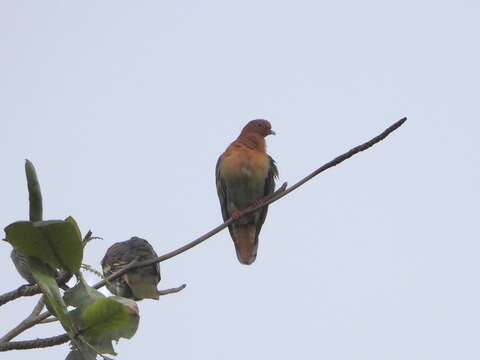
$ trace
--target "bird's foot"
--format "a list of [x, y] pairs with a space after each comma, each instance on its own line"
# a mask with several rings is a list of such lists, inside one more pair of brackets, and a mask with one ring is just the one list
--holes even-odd
[[264, 199], [256, 199], [253, 204], [255, 207], [264, 205], [265, 202]]
[[237, 210], [235, 211], [231, 214], [231, 218], [235, 221], [241, 218], [242, 214], [240, 211]]

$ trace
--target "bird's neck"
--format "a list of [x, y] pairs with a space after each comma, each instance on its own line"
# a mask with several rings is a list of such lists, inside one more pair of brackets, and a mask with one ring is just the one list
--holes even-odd
[[266, 142], [264, 137], [258, 134], [254, 133], [247, 133], [243, 134], [243, 133], [238, 137], [237, 142], [238, 142], [253, 150], [261, 151], [262, 152], [266, 152]]

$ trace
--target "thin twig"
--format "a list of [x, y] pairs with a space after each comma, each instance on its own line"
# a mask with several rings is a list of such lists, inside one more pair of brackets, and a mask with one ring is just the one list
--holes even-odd
[[1, 306], [9, 302], [21, 297], [28, 296], [33, 296], [41, 293], [39, 286], [35, 284], [36, 285], [23, 285], [14, 290], [11, 291], [0, 295], [0, 306]]
[[45, 296], [42, 296], [39, 300], [36, 305], [32, 311], [31, 315], [34, 316], [38, 316], [41, 312], [45, 306]]
[[43, 295], [38, 301], [31, 313], [28, 317], [23, 320], [20, 324], [6, 334], [0, 339], [0, 343], [7, 342], [14, 338], [29, 328], [35, 325], [33, 322], [38, 316], [44, 307], [45, 306], [44, 297]]
[[45, 320], [50, 316], [52, 315], [49, 311], [45, 311], [39, 315], [34, 319], [32, 321], [33, 325], [32, 326], [36, 324], [41, 323]]
[[46, 319], [39, 322], [39, 324], [46, 324], [55, 322], [59, 321], [59, 319], [53, 316], [52, 317], [46, 318]]
[[[21, 297], [27, 297], [36, 295], [41, 293], [40, 287], [36, 284], [32, 285], [23, 285], [12, 291], [0, 295], [0, 306], [1, 306], [9, 302]], [[62, 271], [57, 279], [59, 286], [63, 285], [71, 279], [72, 274]]]
[[[351, 149], [343, 154], [330, 161], [308, 175], [289, 188], [286, 188], [286, 183], [283, 184], [281, 188], [271, 195], [263, 199], [256, 204], [246, 208], [240, 212], [240, 217], [236, 219], [230, 218], [222, 224], [216, 227], [198, 238], [183, 246], [159, 257], [139, 262], [133, 261], [125, 267], [111, 275], [105, 279], [92, 286], [97, 289], [103, 287], [106, 283], [115, 279], [121, 276], [134, 268], [142, 267], [161, 262], [176, 256], [196, 246], [221, 231], [240, 218], [274, 202], [275, 202], [295, 190], [314, 177], [330, 168], [335, 166], [348, 159], [358, 153], [368, 149], [377, 143], [383, 140], [389, 135], [403, 125], [407, 118], [403, 118], [394, 123], [380, 134], [368, 141]], [[34, 319], [38, 323], [46, 319], [50, 316], [50, 312], [45, 312]]]
[[101, 237], [96, 236], [92, 236], [92, 232], [93, 231], [89, 230], [84, 237], [83, 241], [83, 247], [85, 247], [90, 241], [100, 239], [98, 240], [103, 240], [103, 238]]
[[177, 293], [185, 289], [186, 285], [187, 284], [182, 284], [181, 286], [173, 288], [163, 290], [159, 290], [158, 293], [159, 296], [163, 296], [165, 295]]

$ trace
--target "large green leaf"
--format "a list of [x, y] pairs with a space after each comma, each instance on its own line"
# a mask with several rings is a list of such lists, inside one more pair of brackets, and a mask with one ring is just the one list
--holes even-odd
[[60, 220], [41, 221], [35, 222], [25, 221], [21, 221], [10, 224], [5, 228], [6, 240], [12, 244], [15, 249], [26, 255], [40, 259], [55, 268], [59, 268], [64, 269], [72, 273], [78, 273], [83, 256], [82, 240], [77, 226], [73, 219], [68, 221]]
[[60, 293], [58, 285], [55, 278], [50, 273], [48, 266], [37, 259], [30, 257], [28, 260], [33, 275], [47, 299], [46, 304], [49, 309], [60, 321], [65, 330], [72, 336], [76, 333], [74, 324], [69, 315], [66, 304], [64, 302]]
[[[82, 343], [77, 344], [77, 348], [82, 349], [89, 344], [97, 352], [102, 354], [106, 353], [116, 355], [112, 344], [112, 340], [117, 340], [121, 337], [129, 338], [133, 336], [138, 326], [138, 308], [135, 302], [131, 300], [118, 297], [107, 298], [97, 290], [89, 286], [82, 277], [79, 281], [73, 288], [66, 291], [64, 295], [64, 300], [67, 305], [77, 307], [69, 313], [71, 318], [82, 334]], [[70, 356], [82, 356], [78, 353], [72, 352]]]
[[121, 338], [129, 338], [133, 337], [138, 327], [139, 317], [138, 306], [134, 301], [129, 299], [114, 296], [108, 298], [100, 299], [83, 310], [82, 319], [82, 333], [86, 340], [100, 353], [107, 353], [115, 355], [111, 344], [112, 340], [118, 340]]
[[111, 340], [107, 338], [97, 338], [94, 340], [89, 342], [90, 346], [92, 346], [98, 354], [106, 354], [117, 355], [113, 347], [112, 340]]
[[84, 345], [80, 345], [83, 347], [82, 351], [78, 350], [78, 348], [74, 348], [74, 349], [70, 351], [65, 360], [95, 360], [97, 357], [97, 353], [86, 346]]
[[83, 309], [97, 301], [97, 300], [105, 298], [105, 296], [97, 290], [89, 286], [82, 277], [81, 277], [78, 283], [72, 288], [66, 291], [64, 295], [64, 300], [67, 305], [75, 307], [79, 309]]

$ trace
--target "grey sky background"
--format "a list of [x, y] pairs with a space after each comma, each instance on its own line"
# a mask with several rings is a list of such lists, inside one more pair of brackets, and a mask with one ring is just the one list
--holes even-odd
[[[225, 231], [202, 245], [162, 265], [162, 288], [188, 283], [182, 294], [140, 303], [141, 323], [134, 339], [118, 343], [119, 359], [156, 357], [168, 359], [410, 359], [479, 359], [480, 309], [478, 219], [480, 160], [478, 141], [480, 64], [480, 4], [473, 1], [239, 1], [134, 1], [69, 2], [53, 1], [4, 1], [0, 3], [0, 157], [2, 172], [0, 219], [3, 226], [28, 216], [24, 158], [32, 159], [37, 168], [43, 189], [45, 218], [54, 219], [74, 215], [82, 228], [105, 238], [89, 246], [85, 261], [97, 267], [108, 245], [135, 235], [150, 239], [159, 255], [178, 247], [220, 223], [221, 217], [214, 182], [214, 168], [217, 158], [246, 122], [255, 118], [269, 118], [278, 136], [268, 138], [268, 152], [277, 160], [282, 180], [292, 183], [331, 158], [373, 136], [404, 115], [410, 118], [403, 128], [377, 146], [322, 175], [271, 207], [261, 235], [258, 259], [250, 268], [238, 264], [229, 234]], [[0, 307], [2, 335], [31, 311], [34, 299], [28, 298]], [[0, 245], [2, 293], [22, 283], [9, 260], [10, 245]], [[1, 359], [63, 359], [69, 350], [64, 346], [31, 352], [8, 352]], [[35, 328], [19, 339], [60, 334], [61, 330], [57, 323]]]

